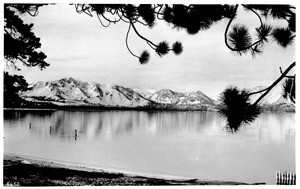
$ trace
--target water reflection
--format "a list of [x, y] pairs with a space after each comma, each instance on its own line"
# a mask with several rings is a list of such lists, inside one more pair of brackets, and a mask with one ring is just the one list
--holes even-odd
[[[79, 138], [85, 138], [89, 140], [99, 136], [107, 138], [107, 139], [124, 135], [131, 135], [137, 133], [141, 134], [162, 136], [173, 135], [231, 135], [224, 130], [225, 121], [215, 112], [153, 112], [131, 111], [112, 111], [94, 112], [72, 111], [4, 111], [4, 120], [6, 129], [12, 129], [12, 127], [29, 128], [30, 123], [32, 133], [42, 136], [49, 135], [51, 126], [51, 136], [66, 140], [72, 140], [75, 136], [75, 128]], [[274, 114], [266, 113], [262, 113], [259, 117], [253, 124], [242, 127], [240, 131], [234, 135], [246, 135], [256, 137], [257, 140], [272, 141], [282, 142], [288, 135], [294, 135], [294, 128], [295, 122], [293, 113], [278, 113]]]
[[[275, 183], [274, 176], [277, 170], [295, 172], [295, 126], [294, 113], [262, 113], [255, 122], [250, 125], [242, 126], [237, 133], [226, 132], [224, 120], [215, 112], [172, 112], [114, 111], [8, 111], [4, 110], [4, 152], [85, 164], [91, 164], [101, 167], [106, 166], [144, 172], [149, 172], [205, 179], [226, 180], [249, 182], [262, 182]], [[77, 133], [77, 139], [75, 142], [75, 129]]]

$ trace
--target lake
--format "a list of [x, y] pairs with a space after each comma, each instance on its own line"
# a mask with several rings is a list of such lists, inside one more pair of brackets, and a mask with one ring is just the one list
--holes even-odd
[[[242, 126], [237, 133], [230, 133], [224, 128], [225, 122], [217, 112], [200, 112], [196, 111], [180, 112], [173, 111], [169, 112], [163, 111], [146, 112], [142, 111], [62, 111], [40, 110], [4, 110], [4, 152], [14, 154], [39, 158], [53, 161], [69, 163], [77, 165], [150, 175], [169, 175], [183, 177], [198, 178], [202, 180], [219, 180], [245, 182], [251, 183], [256, 182], [265, 182], [269, 184], [276, 184], [276, 171], [286, 171], [295, 172], [295, 113], [262, 113], [255, 122], [250, 125]], [[75, 128], [77, 132], [77, 136], [75, 141]]]

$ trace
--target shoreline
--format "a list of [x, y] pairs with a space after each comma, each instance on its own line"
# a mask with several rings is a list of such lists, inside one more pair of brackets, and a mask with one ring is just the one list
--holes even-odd
[[[156, 109], [136, 108], [109, 108], [96, 108], [92, 106], [90, 107], [78, 107], [72, 106], [74, 107], [69, 107], [45, 108], [26, 108], [28, 107], [21, 108], [3, 108], [3, 110], [12, 111], [61, 111], [87, 111], [94, 112], [113, 111], [133, 111], [152, 112], [201, 112], [218, 112], [218, 110], [216, 109], [203, 110], [195, 109]], [[261, 112], [262, 113], [295, 113], [295, 109], [291, 110], [280, 110], [265, 108], [263, 108]]]
[[[3, 185], [6, 186], [83, 186], [85, 185], [100, 186], [104, 185], [109, 186], [117, 186], [160, 185], [249, 185], [249, 183], [226, 181], [207, 181], [196, 179], [166, 175], [142, 175], [134, 173], [123, 172], [111, 170], [99, 169], [54, 162], [53, 161], [43, 160], [37, 158], [27, 157], [19, 155], [5, 154], [4, 152], [3, 161]], [[250, 183], [255, 185], [266, 184], [264, 183]]]

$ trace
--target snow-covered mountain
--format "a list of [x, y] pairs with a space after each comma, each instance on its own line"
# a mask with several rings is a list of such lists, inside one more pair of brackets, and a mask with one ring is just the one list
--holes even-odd
[[115, 107], [138, 108], [170, 109], [193, 110], [209, 110], [214, 109], [215, 106], [214, 101], [199, 91], [190, 93], [180, 93], [165, 89], [156, 92], [154, 91], [145, 91], [138, 89], [133, 89], [111, 84], [101, 84], [93, 82], [83, 82], [77, 79], [71, 77], [53, 81], [44, 82], [42, 81], [29, 85], [30, 90], [21, 93], [20, 96], [29, 101], [40, 102], [45, 102], [63, 106], [96, 106]]
[[131, 89], [116, 85], [110, 85], [108, 84], [104, 85], [93, 82], [83, 82], [77, 79], [72, 78], [65, 78], [60, 80], [54, 81], [45, 82], [41, 81], [30, 85], [31, 90], [25, 91], [20, 95], [27, 100], [32, 101], [50, 101], [55, 104], [60, 105], [100, 105], [112, 107], [137, 107], [144, 106], [148, 105], [149, 101]]
[[[93, 82], [83, 82], [77, 79], [71, 77], [53, 81], [44, 82], [42, 81], [29, 85], [30, 89], [20, 94], [20, 96], [28, 101], [43, 103], [49, 103], [61, 106], [86, 106], [107, 107], [114, 108], [118, 107], [125, 108], [138, 108], [153, 109], [176, 110], [215, 110], [219, 103], [219, 102], [211, 99], [200, 91], [185, 93], [177, 92], [167, 89], [163, 89], [158, 91], [148, 90], [133, 89], [111, 84], [101, 84]], [[289, 100], [282, 98], [282, 86], [277, 84], [259, 104], [264, 110], [287, 111], [295, 111], [295, 105]], [[252, 92], [261, 90], [267, 87], [260, 86], [248, 90]], [[252, 102], [259, 98], [262, 93], [251, 96]]]
[[193, 108], [200, 107], [205, 107], [208, 109], [214, 109], [215, 105], [215, 101], [210, 98], [204, 94], [200, 91], [188, 93], [183, 93], [177, 92], [167, 89], [163, 89], [161, 90], [156, 92], [152, 94], [149, 98], [150, 100], [164, 104], [172, 104], [182, 108], [187, 107], [195, 107]]
[[[259, 102], [259, 104], [262, 108], [270, 110], [288, 110], [293, 111], [295, 110], [295, 106], [294, 103], [292, 103], [290, 99], [286, 99], [282, 97], [282, 85], [280, 84], [278, 84]], [[267, 87], [262, 86], [258, 86], [249, 90], [251, 92], [259, 91], [264, 89]], [[258, 94], [251, 95], [251, 101], [254, 102], [264, 93], [260, 93]]]

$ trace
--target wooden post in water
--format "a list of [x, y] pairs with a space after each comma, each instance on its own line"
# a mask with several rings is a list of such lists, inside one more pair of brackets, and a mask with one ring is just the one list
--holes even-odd
[[50, 136], [51, 134], [51, 125], [50, 127]]
[[75, 128], [75, 140], [77, 140], [77, 130]]
[[29, 123], [29, 129], [31, 129], [31, 123]]

